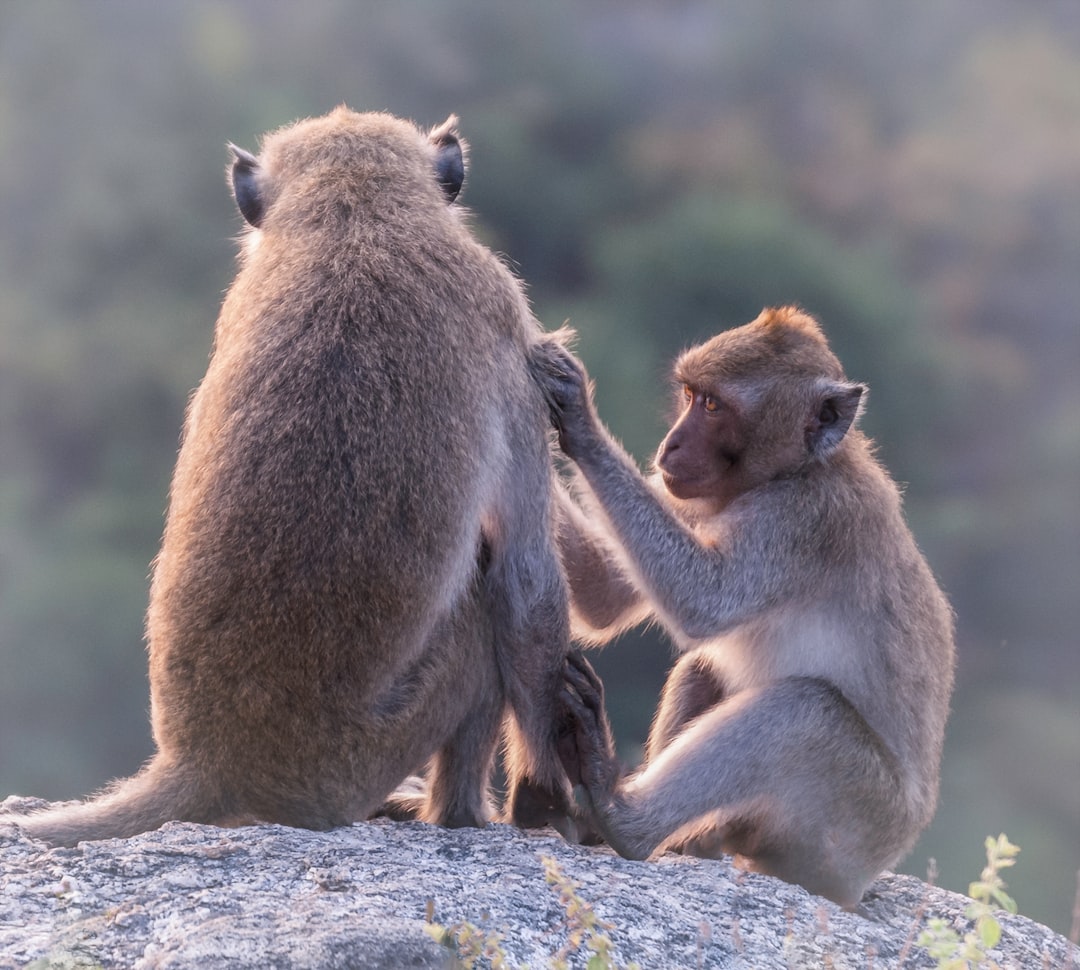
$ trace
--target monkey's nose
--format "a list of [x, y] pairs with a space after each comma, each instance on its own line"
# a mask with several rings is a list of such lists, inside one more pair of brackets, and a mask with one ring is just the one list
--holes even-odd
[[657, 466], [663, 469], [669, 461], [672, 454], [679, 449], [679, 442], [665, 438], [661, 443], [658, 449], [656, 457], [656, 462]]

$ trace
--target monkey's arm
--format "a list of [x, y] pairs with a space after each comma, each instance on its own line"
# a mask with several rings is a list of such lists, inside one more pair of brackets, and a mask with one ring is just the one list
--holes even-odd
[[562, 486], [556, 486], [557, 537], [560, 553], [570, 586], [572, 627], [575, 638], [590, 644], [606, 643], [625, 630], [645, 619], [651, 611], [644, 597], [617, 562], [616, 555], [604, 538]]
[[[532, 372], [547, 398], [562, 450], [576, 462], [610, 527], [610, 533], [626, 552], [628, 566], [668, 627], [697, 641], [721, 633], [765, 608], [773, 598], [763, 554], [768, 537], [742, 536], [735, 550], [732, 535], [720, 536], [713, 545], [705, 546], [654, 492], [631, 459], [601, 423], [591, 397], [590, 383], [582, 364], [560, 343], [548, 340], [532, 350]], [[781, 554], [781, 539], [777, 536], [772, 555]]]

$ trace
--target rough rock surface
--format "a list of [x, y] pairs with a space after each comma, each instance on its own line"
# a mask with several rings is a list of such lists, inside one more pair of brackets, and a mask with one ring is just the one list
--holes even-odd
[[[928, 917], [943, 917], [965, 932], [964, 899], [909, 877], [885, 876], [874, 885], [856, 915], [777, 880], [740, 872], [727, 862], [670, 856], [646, 863], [622, 860], [607, 849], [570, 846], [550, 832], [526, 833], [498, 824], [483, 830], [445, 830], [417, 823], [373, 822], [321, 833], [267, 825], [229, 830], [176, 822], [134, 839], [79, 844], [75, 849], [49, 849], [24, 837], [3, 815], [46, 805], [38, 800], [10, 798], [0, 804], [0, 967], [65, 968], [353, 968], [446, 967], [451, 955], [424, 930], [429, 915], [447, 927], [465, 921], [501, 933], [509, 966], [545, 967], [567, 942], [567, 912], [545, 880], [541, 857], [551, 857], [579, 886], [577, 893], [609, 925], [615, 964], [650, 968], [934, 967], [935, 961], [913, 941]], [[993, 956], [1004, 969], [1080, 968], [1076, 948], [1050, 930], [1024, 918], [1001, 915], [1003, 937]], [[585, 967], [587, 953], [572, 954], [569, 966]]]

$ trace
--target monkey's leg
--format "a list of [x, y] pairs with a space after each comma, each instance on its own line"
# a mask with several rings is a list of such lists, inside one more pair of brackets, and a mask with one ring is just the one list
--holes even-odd
[[477, 712], [449, 743], [440, 750], [433, 760], [431, 770], [431, 782], [427, 803], [421, 816], [422, 820], [449, 827], [483, 827], [493, 815], [488, 789], [488, 783], [498, 741], [500, 718], [488, 712]]
[[[489, 797], [489, 779], [500, 734], [505, 704], [505, 697], [498, 668], [492, 606], [484, 573], [485, 552], [480, 558], [475, 581], [433, 635], [430, 647], [432, 653], [444, 658], [441, 690], [452, 690], [457, 700], [458, 718], [447, 725], [437, 750], [429, 762], [426, 773], [427, 791], [419, 816], [424, 821], [450, 827], [485, 826], [493, 813]], [[452, 708], [445, 697], [437, 706], [443, 711]]]
[[431, 761], [428, 772], [429, 788], [427, 803], [421, 815], [422, 820], [450, 827], [484, 826], [491, 817], [492, 811], [489, 795], [489, 781], [499, 739], [505, 705], [503, 692], [493, 654], [492, 634], [487, 615], [478, 615], [471, 629], [459, 630], [459, 635], [477, 637], [486, 647], [484, 661], [464, 675], [479, 681], [475, 704]]
[[[614, 784], [603, 758], [595, 759], [582, 778], [601, 833], [617, 852], [631, 858], [646, 858], [682, 828], [712, 818], [727, 827], [726, 850], [744, 855], [753, 868], [799, 884], [847, 905], [855, 905], [867, 883], [903, 848], [908, 825], [898, 794], [901, 784], [891, 755], [841, 694], [827, 682], [809, 678], [792, 678], [735, 695], [696, 719], [637, 774]], [[596, 718], [588, 696], [577, 702], [576, 713], [584, 725], [586, 746]], [[580, 699], [589, 687], [574, 684]]]
[[[570, 809], [569, 788], [557, 754], [558, 729], [557, 708], [564, 659], [569, 648], [569, 617], [568, 600], [562, 573], [546, 530], [541, 528], [548, 518], [540, 512], [535, 522], [520, 525], [528, 539], [516, 541], [513, 549], [495, 550], [488, 577], [493, 605], [493, 617], [499, 668], [511, 715], [506, 724], [505, 760], [508, 784], [506, 816], [520, 827], [538, 827], [561, 820]], [[508, 536], [515, 533], [506, 526]]]
[[[501, 727], [503, 708], [501, 685], [492, 677], [492, 682], [479, 692], [477, 702], [457, 729], [430, 760], [423, 775], [409, 775], [369, 817], [386, 817], [395, 821], [420, 820], [449, 827], [483, 827], [493, 815], [489, 792], [489, 783]], [[495, 669], [493, 659], [483, 670], [493, 674]]]
[[372, 714], [371, 702], [358, 712], [360, 717], [367, 716], [377, 745], [375, 762], [389, 766], [376, 785], [371, 782], [371, 773], [361, 771], [358, 781], [381, 800], [374, 807], [365, 796], [360, 817], [385, 816], [395, 819], [417, 819], [448, 826], [484, 826], [490, 818], [489, 789], [490, 770], [499, 738], [505, 698], [497, 666], [491, 611], [483, 570], [485, 557], [480, 556], [474, 576], [453, 605], [437, 622], [411, 667], [391, 677]]
[[725, 695], [723, 682], [707, 650], [703, 649], [685, 655], [677, 663], [665, 683], [660, 702], [645, 747], [645, 763], [651, 762], [690, 722], [721, 702]]

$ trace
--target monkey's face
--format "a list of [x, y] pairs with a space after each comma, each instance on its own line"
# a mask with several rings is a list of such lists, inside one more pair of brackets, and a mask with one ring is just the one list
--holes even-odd
[[765, 311], [755, 322], [722, 333], [682, 354], [674, 368], [678, 389], [678, 416], [658, 451], [655, 463], [670, 494], [682, 500], [705, 500], [722, 509], [739, 495], [778, 478], [798, 473], [812, 463], [828, 460], [858, 415], [865, 387], [847, 382], [816, 321], [793, 308]]
[[743, 489], [739, 465], [746, 446], [745, 423], [741, 404], [733, 394], [723, 392], [718, 388], [701, 388], [685, 382], [679, 390], [681, 411], [673, 426], [660, 444], [655, 461], [665, 486], [674, 497], [685, 500], [706, 499], [724, 506]]

